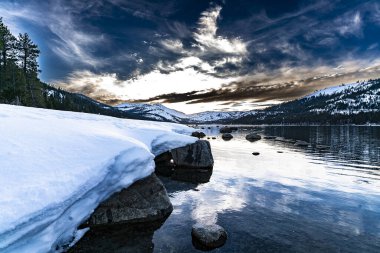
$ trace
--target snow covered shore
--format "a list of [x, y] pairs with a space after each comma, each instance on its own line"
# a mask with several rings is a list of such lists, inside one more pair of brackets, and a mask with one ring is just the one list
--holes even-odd
[[112, 194], [151, 174], [154, 170], [154, 156], [170, 149], [180, 147], [198, 140], [189, 136], [193, 129], [175, 124], [130, 120], [80, 113], [57, 111], [0, 104], [0, 252], [54, 252], [58, 245], [70, 243], [74, 237], [78, 238], [86, 231], [77, 231], [76, 227], [86, 220], [99, 203], [106, 199]]

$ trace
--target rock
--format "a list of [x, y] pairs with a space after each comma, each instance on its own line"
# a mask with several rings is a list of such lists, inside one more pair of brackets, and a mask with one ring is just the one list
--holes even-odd
[[162, 220], [169, 216], [173, 209], [172, 205], [167, 194], [166, 190], [161, 182], [154, 173], [146, 178], [140, 180], [134, 183], [129, 187], [113, 195], [98, 206], [90, 217], [87, 224], [91, 227], [107, 226], [124, 224], [131, 224], [153, 222]]
[[174, 170], [174, 162], [171, 155], [170, 151], [168, 151], [155, 157], [155, 172], [159, 175], [169, 177], [173, 174]]
[[219, 132], [223, 134], [224, 133], [232, 133], [232, 129], [228, 127], [224, 127], [220, 128]]
[[261, 136], [257, 134], [253, 133], [246, 135], [246, 140], [250, 141], [251, 142], [256, 141], [261, 139]]
[[277, 153], [283, 153], [283, 151], [277, 151]]
[[309, 146], [309, 143], [301, 140], [297, 140], [294, 144], [296, 146], [302, 147], [306, 147]]
[[224, 245], [227, 239], [227, 234], [224, 228], [216, 224], [210, 225], [195, 224], [192, 228], [192, 230], [191, 234], [193, 239], [193, 243], [196, 248], [198, 249], [205, 250], [209, 250], [214, 249], [220, 247]]
[[254, 152], [252, 154], [255, 156], [257, 156], [261, 153], [257, 152]]
[[212, 168], [214, 163], [213, 156], [212, 157], [211, 147], [209, 142], [204, 140], [200, 140], [190, 145], [170, 150], [171, 155], [172, 153], [173, 161], [177, 170], [180, 166], [180, 168], [192, 168], [205, 169]]
[[170, 177], [174, 180], [198, 183], [204, 183], [208, 182], [212, 174], [214, 161], [212, 155], [210, 143], [205, 140], [201, 140], [189, 145], [171, 150], [160, 155], [155, 158], [156, 168], [155, 170], [157, 174], [164, 176]]
[[208, 129], [211, 129], [211, 127], [208, 127]]
[[229, 133], [225, 133], [222, 135], [222, 139], [225, 140], [230, 140], [234, 137]]
[[212, 137], [212, 139], [218, 139], [216, 137]]
[[329, 149], [330, 147], [326, 145], [316, 145], [316, 149], [323, 150]]
[[196, 137], [200, 139], [201, 138], [203, 138], [207, 135], [205, 133], [196, 131], [192, 133], [191, 136]]
[[237, 131], [238, 129], [238, 127], [231, 127], [229, 128], [233, 131]]
[[262, 138], [270, 140], [276, 139], [276, 136], [265, 136]]
[[207, 137], [208, 141], [210, 138], [211, 137]]

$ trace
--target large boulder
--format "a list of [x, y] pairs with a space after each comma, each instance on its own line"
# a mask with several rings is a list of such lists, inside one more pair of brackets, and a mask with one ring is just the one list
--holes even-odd
[[160, 175], [170, 177], [175, 180], [199, 183], [203, 183], [208, 182], [211, 176], [214, 163], [210, 143], [205, 140], [201, 140], [189, 145], [171, 150], [160, 155], [155, 158], [156, 168], [156, 173]]
[[232, 133], [233, 130], [229, 127], [222, 127], [221, 129], [220, 127], [220, 131], [219, 129], [220, 133], [224, 134], [222, 133]]
[[136, 182], [129, 187], [113, 195], [108, 199], [99, 205], [89, 219], [87, 225], [91, 227], [107, 226], [124, 224], [149, 223], [163, 220], [171, 214], [173, 208], [166, 191], [162, 183], [154, 173], [152, 175]]
[[251, 142], [257, 141], [261, 139], [261, 136], [255, 133], [251, 133], [251, 134], [246, 135], [246, 140], [250, 141]]
[[233, 137], [233, 135], [229, 133], [226, 133], [222, 134], [222, 139], [225, 140], [231, 140]]
[[200, 131], [201, 132], [196, 131], [194, 132], [192, 132], [191, 136], [196, 137], [200, 139], [201, 138], [203, 138], [207, 135], [206, 134]]

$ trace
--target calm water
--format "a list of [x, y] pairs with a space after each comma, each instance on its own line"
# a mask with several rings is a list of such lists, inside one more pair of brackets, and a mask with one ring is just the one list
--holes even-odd
[[[218, 136], [217, 140], [210, 140], [215, 160], [214, 172], [209, 183], [197, 185], [186, 183], [180, 183], [163, 179], [174, 207], [174, 211], [162, 226], [153, 233], [146, 235], [128, 236], [128, 243], [135, 241], [132, 246], [125, 246], [121, 252], [198, 252], [191, 243], [191, 226], [197, 222], [216, 223], [223, 226], [227, 231], [229, 237], [226, 244], [213, 252], [358, 252], [380, 252], [380, 127], [355, 127], [351, 126], [333, 127], [271, 127], [243, 127], [237, 132], [233, 133], [234, 137], [230, 142], [221, 140], [216, 127], [204, 130], [209, 136]], [[292, 144], [263, 139], [252, 143], [245, 140], [245, 135], [254, 131], [264, 136], [272, 135], [307, 141], [311, 143], [312, 147], [304, 148], [296, 147]], [[312, 145], [316, 144], [330, 145], [330, 149], [320, 152]], [[259, 156], [251, 155], [255, 151], [260, 152]]]

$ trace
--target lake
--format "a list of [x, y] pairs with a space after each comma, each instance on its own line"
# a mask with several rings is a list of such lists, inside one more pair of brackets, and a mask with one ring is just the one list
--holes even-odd
[[[174, 207], [174, 211], [160, 228], [150, 233], [127, 234], [114, 248], [114, 252], [200, 252], [192, 245], [191, 230], [192, 225], [199, 222], [208, 223], [216, 223], [224, 227], [228, 234], [228, 240], [223, 247], [213, 250], [213, 252], [365, 252], [380, 252], [380, 126], [241, 126], [238, 131], [233, 133], [234, 138], [229, 141], [221, 140], [217, 126], [206, 126], [203, 131], [209, 136], [217, 136], [216, 140], [210, 139], [215, 162], [214, 171], [209, 183], [199, 184], [176, 182], [162, 178]], [[245, 134], [256, 132], [263, 136], [274, 136], [306, 141], [310, 143], [310, 147], [298, 147], [291, 143], [266, 139], [253, 142], [245, 141]], [[329, 145], [327, 149], [316, 149], [317, 145]], [[259, 156], [254, 156], [251, 152], [259, 152]]]

